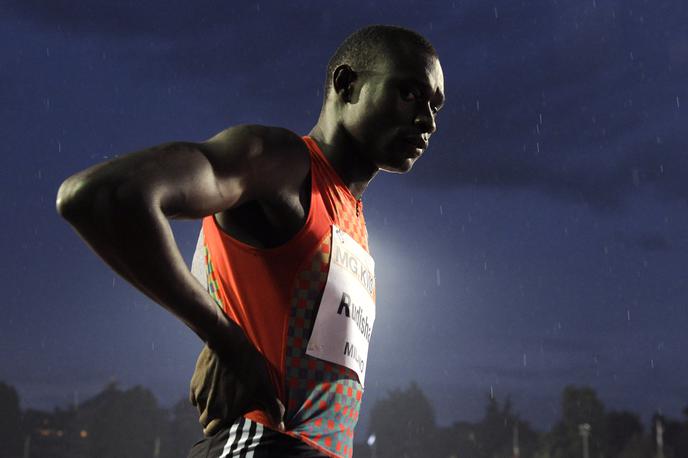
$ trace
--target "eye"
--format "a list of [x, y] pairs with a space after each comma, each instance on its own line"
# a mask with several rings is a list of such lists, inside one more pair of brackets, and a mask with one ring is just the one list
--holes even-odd
[[402, 87], [401, 89], [400, 87], [400, 92], [401, 98], [405, 101], [411, 102], [417, 100], [420, 96], [420, 95], [419, 91], [413, 88], [409, 87]]

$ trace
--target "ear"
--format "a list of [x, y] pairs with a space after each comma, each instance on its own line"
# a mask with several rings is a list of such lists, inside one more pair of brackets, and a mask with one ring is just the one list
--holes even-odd
[[352, 86], [357, 77], [356, 73], [349, 65], [343, 64], [336, 68], [333, 74], [333, 87], [338, 96], [342, 98], [343, 101], [350, 103], [353, 91]]

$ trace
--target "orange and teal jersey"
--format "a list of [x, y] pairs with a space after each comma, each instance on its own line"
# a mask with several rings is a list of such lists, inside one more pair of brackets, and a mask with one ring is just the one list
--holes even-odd
[[[346, 367], [307, 355], [306, 350], [326, 283], [330, 264], [333, 224], [344, 231], [368, 252], [367, 234], [361, 202], [355, 198], [341, 180], [315, 142], [310, 137], [304, 137], [310, 156], [311, 196], [307, 219], [300, 231], [288, 242], [275, 248], [263, 249], [253, 247], [239, 241], [222, 231], [213, 215], [203, 219], [201, 249], [205, 258], [208, 291], [227, 315], [241, 327], [254, 345], [265, 357], [272, 369], [272, 379], [279, 397], [286, 407], [285, 419], [286, 433], [333, 457], [348, 457], [352, 455], [353, 436], [358, 417], [363, 389], [356, 372]], [[218, 419], [213, 417], [223, 410], [203, 403], [223, 400], [221, 395], [209, 395], [202, 400], [194, 399], [202, 413], [201, 421], [205, 426]], [[245, 418], [272, 427], [264, 411], [254, 411], [247, 414]], [[213, 370], [203, 374], [204, 364], [198, 364], [193, 379], [213, 377]], [[205, 380], [207, 386], [220, 387]]]

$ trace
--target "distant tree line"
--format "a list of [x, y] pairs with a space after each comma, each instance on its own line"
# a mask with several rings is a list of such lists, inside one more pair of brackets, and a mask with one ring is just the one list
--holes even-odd
[[14, 388], [0, 381], [0, 458], [186, 458], [191, 447], [202, 435], [197, 412], [188, 400], [182, 399], [170, 409], [161, 408], [151, 391], [139, 386], [126, 390], [119, 389], [116, 383], [108, 384], [103, 391], [80, 405], [73, 405], [66, 409], [57, 408], [51, 413], [31, 409], [21, 412], [18, 395]]
[[[627, 411], [607, 411], [592, 388], [568, 386], [562, 391], [561, 416], [549, 432], [536, 431], [515, 412], [508, 397], [500, 403], [494, 396], [486, 396], [485, 416], [478, 422], [457, 422], [448, 427], [437, 426], [433, 406], [418, 385], [414, 383], [405, 389], [395, 389], [372, 406], [368, 436], [359, 430], [357, 440], [364, 441], [374, 434], [375, 441], [356, 443], [354, 458], [583, 458], [688, 458], [688, 406], [684, 411], [685, 417], [683, 421], [655, 415], [646, 431], [638, 415]], [[30, 409], [22, 412], [16, 389], [0, 381], [0, 458], [185, 458], [192, 445], [202, 437], [196, 409], [184, 398], [169, 409], [161, 408], [151, 391], [139, 386], [122, 391], [115, 383], [108, 384], [102, 392], [81, 404], [46, 412]]]
[[501, 404], [492, 396], [487, 396], [484, 416], [478, 423], [458, 422], [449, 427], [437, 427], [432, 406], [417, 384], [413, 383], [407, 388], [394, 390], [372, 407], [369, 436], [375, 436], [368, 444], [359, 444], [355, 449], [354, 458], [585, 458], [688, 458], [688, 407], [683, 411], [685, 418], [681, 421], [655, 414], [646, 433], [638, 414], [626, 411], [606, 411], [594, 390], [588, 387], [567, 386], [563, 391], [561, 401], [561, 417], [549, 432], [537, 432], [514, 411], [511, 401], [507, 397]]

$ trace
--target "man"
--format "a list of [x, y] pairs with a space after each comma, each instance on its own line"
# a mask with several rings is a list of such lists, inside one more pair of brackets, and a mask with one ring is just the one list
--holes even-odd
[[[428, 41], [411, 30], [390, 26], [369, 26], [354, 33], [342, 43], [328, 64], [324, 101], [318, 121], [308, 136], [301, 137], [285, 129], [261, 126], [234, 126], [201, 143], [183, 142], [167, 143], [96, 165], [67, 179], [58, 191], [57, 208], [86, 242], [120, 275], [183, 321], [207, 344], [200, 355], [191, 384], [191, 399], [198, 408], [206, 437], [192, 448], [191, 457], [350, 457], [363, 387], [368, 345], [375, 314], [374, 263], [369, 253], [360, 197], [378, 170], [406, 173], [427, 148], [429, 137], [436, 130], [435, 117], [444, 102], [443, 76], [437, 54]], [[204, 218], [196, 259], [201, 259], [201, 283], [189, 272], [174, 241], [167, 218]]]

